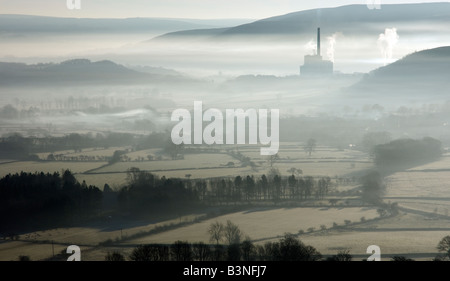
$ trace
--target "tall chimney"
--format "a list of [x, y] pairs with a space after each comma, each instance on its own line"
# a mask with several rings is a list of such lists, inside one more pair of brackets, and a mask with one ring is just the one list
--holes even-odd
[[320, 26], [317, 30], [317, 55], [319, 56], [321, 55], [320, 44]]

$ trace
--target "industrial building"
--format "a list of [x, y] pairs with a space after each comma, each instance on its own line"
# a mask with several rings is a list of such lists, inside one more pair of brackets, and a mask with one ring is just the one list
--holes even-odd
[[305, 76], [312, 76], [333, 75], [333, 62], [327, 60], [323, 60], [321, 54], [320, 28], [318, 28], [317, 33], [317, 49], [315, 55], [304, 55], [304, 64], [300, 68], [300, 75]]

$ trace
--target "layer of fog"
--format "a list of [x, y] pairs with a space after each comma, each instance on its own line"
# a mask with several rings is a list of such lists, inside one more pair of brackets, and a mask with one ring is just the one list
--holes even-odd
[[[129, 66], [160, 66], [177, 70], [189, 76], [201, 77], [200, 83], [188, 86], [182, 84], [112, 87], [108, 85], [99, 85], [95, 87], [67, 87], [63, 89], [48, 88], [36, 89], [24, 89], [2, 90], [0, 108], [10, 103], [20, 111], [36, 107], [40, 110], [36, 116], [2, 121], [2, 134], [19, 129], [25, 131], [29, 128], [40, 128], [45, 132], [54, 134], [70, 131], [105, 131], [110, 130], [146, 133], [167, 128], [167, 121], [172, 111], [177, 108], [192, 109], [194, 101], [202, 101], [205, 108], [217, 108], [223, 110], [229, 108], [279, 108], [281, 119], [293, 116], [333, 116], [341, 118], [377, 120], [390, 115], [405, 112], [429, 112], [429, 108], [446, 102], [446, 97], [438, 99], [434, 96], [408, 97], [408, 85], [404, 85], [404, 90], [396, 96], [379, 98], [372, 96], [345, 97], [346, 89], [359, 81], [363, 75], [336, 75], [330, 78], [310, 79], [299, 76], [299, 66], [303, 64], [305, 55], [314, 53], [315, 29], [307, 36], [289, 37], [235, 38], [227, 40], [196, 40], [187, 38], [171, 41], [149, 41], [148, 34], [96, 35], [70, 35], [58, 36], [33, 34], [34, 38], [16, 38], [0, 41], [1, 60], [32, 62], [57, 62], [71, 58], [106, 59]], [[354, 35], [342, 30], [322, 30], [322, 55], [324, 59], [334, 60], [334, 68], [337, 73], [365, 73], [420, 50], [450, 45], [450, 35], [443, 32], [442, 26], [421, 25], [409, 26], [396, 23], [381, 29], [371, 29], [363, 35]], [[71, 97], [78, 99], [88, 98], [90, 103], [76, 106], [60, 105]], [[396, 36], [388, 45], [389, 33], [395, 29]], [[438, 123], [443, 124], [449, 120], [441, 119]], [[106, 106], [111, 112], [101, 111]], [[6, 60], [7, 53], [14, 55]], [[248, 76], [236, 79], [240, 75]]]

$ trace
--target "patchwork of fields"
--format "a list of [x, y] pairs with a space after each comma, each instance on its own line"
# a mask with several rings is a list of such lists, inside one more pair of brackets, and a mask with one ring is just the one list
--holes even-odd
[[[14, 260], [20, 255], [28, 255], [33, 260], [45, 259], [64, 250], [68, 245], [76, 244], [81, 247], [83, 260], [103, 260], [107, 251], [116, 249], [128, 255], [136, 245], [150, 243], [172, 243], [177, 240], [210, 242], [207, 229], [212, 222], [231, 220], [258, 245], [279, 239], [285, 233], [303, 233], [298, 236], [302, 241], [315, 247], [324, 255], [331, 255], [342, 249], [348, 249], [356, 260], [367, 257], [366, 250], [369, 245], [379, 245], [385, 260], [394, 255], [402, 255], [421, 260], [430, 260], [439, 253], [435, 247], [442, 237], [450, 234], [450, 173], [447, 169], [450, 157], [444, 155], [441, 160], [392, 174], [385, 178], [386, 185], [385, 202], [397, 202], [400, 208], [400, 214], [393, 217], [379, 218], [376, 207], [328, 205], [290, 208], [271, 206], [257, 208], [250, 206], [248, 210], [219, 215], [210, 219], [194, 220], [205, 214], [197, 214], [176, 218], [158, 218], [152, 221], [123, 221], [115, 218], [87, 226], [55, 229], [20, 234], [17, 240], [0, 240], [0, 260]], [[63, 169], [71, 169], [77, 179], [101, 187], [106, 183], [116, 189], [126, 184], [126, 170], [133, 167], [152, 172], [160, 176], [187, 178], [234, 177], [238, 175], [260, 175], [269, 171], [270, 164], [267, 158], [260, 156], [256, 147], [244, 147], [238, 151], [255, 163], [257, 167], [243, 166], [241, 161], [229, 154], [209, 152], [185, 155], [184, 159], [174, 160], [145, 160], [146, 155], [163, 155], [161, 150], [132, 151], [127, 154], [129, 161], [110, 165], [106, 162], [56, 161], [6, 161], [0, 162], [0, 176], [18, 172], [59, 172]], [[279, 159], [271, 164], [284, 175], [289, 175], [288, 169], [302, 169], [304, 176], [328, 176], [334, 179], [364, 175], [373, 165], [367, 155], [357, 151], [318, 147], [311, 157], [293, 143], [280, 147]], [[107, 156], [122, 148], [94, 149], [77, 152], [76, 155]], [[155, 227], [180, 223], [184, 224], [163, 232], [151, 233]], [[351, 190], [359, 186], [354, 183], [336, 185], [338, 191]], [[99, 247], [99, 243], [109, 240], [113, 242]], [[73, 155], [73, 151], [59, 152]], [[49, 154], [41, 154], [42, 159]]]

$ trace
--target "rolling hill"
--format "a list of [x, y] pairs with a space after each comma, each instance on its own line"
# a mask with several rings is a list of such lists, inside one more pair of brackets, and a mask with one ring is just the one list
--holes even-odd
[[419, 22], [426, 22], [431, 25], [436, 24], [449, 26], [450, 22], [450, 3], [424, 3], [422, 4], [405, 4], [385, 5], [379, 10], [369, 10], [366, 5], [351, 5], [333, 8], [316, 9], [296, 12], [264, 19], [250, 23], [228, 28], [204, 29], [173, 32], [154, 38], [154, 40], [159, 40], [180, 38], [184, 38], [188, 36], [195, 37], [200, 40], [211, 39], [229, 39], [235, 37], [264, 36], [310, 36], [319, 25], [324, 30], [331, 30], [334, 32], [344, 30], [347, 34], [360, 35], [366, 34], [372, 29], [379, 31], [384, 29], [387, 25], [394, 24], [413, 25]]
[[184, 19], [156, 18], [127, 18], [123, 19], [117, 18], [67, 18], [25, 15], [18, 15], [0, 14], [0, 35], [6, 35], [38, 33], [73, 33], [88, 34], [105, 33], [109, 34], [120, 33], [137, 33], [160, 34], [182, 30], [213, 28], [232, 26], [245, 22], [252, 21], [247, 19], [226, 19], [206, 20]]
[[12, 63], [0, 62], [0, 87], [40, 86], [44, 87], [51, 86], [97, 84], [143, 84], [155, 82], [172, 81], [182, 81], [187, 79], [180, 76], [152, 73], [145, 73], [132, 70], [124, 66], [108, 60], [98, 61], [93, 62], [87, 59], [74, 59], [56, 63], [34, 64]]
[[381, 96], [410, 96], [415, 95], [434, 96], [438, 95], [443, 96], [448, 96], [448, 89], [450, 85], [449, 77], [450, 69], [450, 46], [445, 46], [421, 51], [410, 54], [399, 60], [393, 63], [370, 72], [358, 83], [354, 85], [349, 89], [351, 93], [366, 95], [375, 94]]

